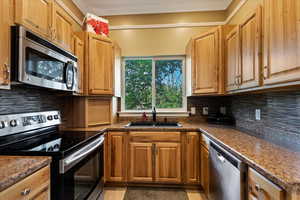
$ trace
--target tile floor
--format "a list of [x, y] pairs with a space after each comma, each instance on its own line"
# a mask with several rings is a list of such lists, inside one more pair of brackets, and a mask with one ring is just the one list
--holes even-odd
[[[118, 188], [114, 187], [115, 188], [105, 188], [104, 199], [105, 200], [123, 200], [126, 191], [126, 187], [122, 187]], [[186, 190], [189, 200], [206, 200], [205, 196], [199, 191], [195, 190]]]

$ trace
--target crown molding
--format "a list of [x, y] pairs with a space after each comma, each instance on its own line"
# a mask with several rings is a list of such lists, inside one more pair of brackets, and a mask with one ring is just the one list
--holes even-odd
[[228, 24], [230, 20], [234, 17], [239, 10], [248, 0], [241, 0], [239, 4], [237, 6], [232, 12], [226, 19], [225, 21], [217, 22], [209, 22], [189, 23], [185, 23], [165, 24], [159, 24], [139, 25], [126, 25], [114, 26], [110, 26], [110, 30], [121, 30], [140, 29], [150, 29], [169, 28], [175, 28], [194, 27], [203, 27], [216, 26]]

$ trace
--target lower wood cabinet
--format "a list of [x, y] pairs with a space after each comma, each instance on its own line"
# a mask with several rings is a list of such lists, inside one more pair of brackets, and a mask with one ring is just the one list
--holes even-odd
[[185, 182], [189, 184], [199, 184], [200, 174], [200, 159], [199, 138], [200, 134], [196, 132], [190, 132], [186, 133], [186, 138], [185, 149], [183, 153], [185, 158]]
[[209, 149], [208, 143], [208, 139], [204, 136], [202, 135], [201, 143], [200, 148], [200, 157], [201, 163], [200, 167], [201, 171], [201, 175], [200, 182], [206, 196], [208, 196], [209, 190], [209, 183], [210, 185], [209, 178], [210, 169], [209, 160], [209, 152], [208, 147]]
[[197, 132], [148, 132], [140, 132], [137, 131], [133, 132], [107, 132], [106, 151], [106, 159], [105, 163], [106, 169], [106, 181], [118, 183], [136, 183], [171, 184], [175, 184], [200, 185], [200, 151], [199, 147], [201, 134]]
[[154, 164], [153, 156], [154, 144], [150, 143], [138, 143], [134, 142], [129, 144], [129, 174], [129, 181], [132, 182], [153, 182], [154, 178], [153, 164]]
[[1, 192], [0, 193], [0, 199], [7, 200], [17, 200], [21, 199], [28, 200], [26, 199], [35, 200], [50, 200], [50, 166], [47, 166], [38, 171], [22, 180], [14, 185], [5, 190]]
[[248, 173], [248, 199], [251, 200], [284, 200], [285, 198], [284, 190], [274, 184], [268, 180], [260, 174], [251, 168], [249, 168]]
[[105, 176], [106, 181], [119, 182], [125, 182], [126, 180], [126, 171], [127, 167], [126, 163], [127, 155], [127, 147], [126, 143], [127, 133], [125, 132], [108, 132], [106, 136], [105, 155], [106, 153], [105, 172]]

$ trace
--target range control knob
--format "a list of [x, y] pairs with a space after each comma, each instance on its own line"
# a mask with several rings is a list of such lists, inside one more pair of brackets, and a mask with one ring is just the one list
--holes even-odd
[[11, 120], [10, 122], [10, 126], [13, 127], [14, 127], [18, 126], [19, 122], [16, 120]]
[[7, 123], [6, 121], [1, 121], [0, 124], [0, 129], [2, 129], [6, 128], [8, 124]]
[[52, 119], [53, 121], [53, 117], [54, 116], [51, 115], [47, 116], [47, 119], [51, 121]]
[[58, 115], [54, 115], [54, 119], [57, 119], [55, 120], [59, 119], [59, 116]]

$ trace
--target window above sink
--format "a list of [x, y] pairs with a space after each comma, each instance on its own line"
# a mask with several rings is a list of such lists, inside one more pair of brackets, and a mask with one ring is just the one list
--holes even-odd
[[126, 116], [135, 114], [139, 116], [144, 112], [151, 113], [153, 107], [156, 107], [159, 116], [172, 116], [180, 114], [187, 116], [187, 110], [185, 90], [185, 56], [174, 56], [172, 57], [125, 57], [123, 60], [123, 67], [122, 74], [123, 80], [121, 112], [119, 116], [126, 115]]

